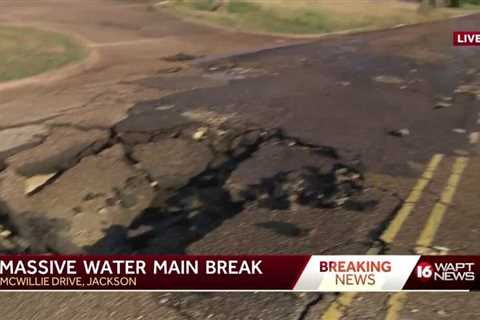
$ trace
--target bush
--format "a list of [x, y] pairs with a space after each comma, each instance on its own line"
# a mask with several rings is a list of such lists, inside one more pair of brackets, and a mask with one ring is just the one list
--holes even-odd
[[461, 3], [459, 4], [469, 4], [480, 5], [480, 0], [457, 0]]

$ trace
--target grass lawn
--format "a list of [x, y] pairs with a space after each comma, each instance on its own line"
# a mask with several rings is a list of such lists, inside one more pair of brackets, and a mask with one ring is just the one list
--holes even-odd
[[51, 32], [42, 31], [26, 27], [10, 27], [0, 26], [0, 82], [5, 81], [14, 80], [39, 74], [43, 72], [57, 68], [86, 57], [87, 53], [86, 49], [74, 40], [64, 35]]
[[441, 8], [433, 10], [419, 10], [418, 3], [404, 2], [397, 0], [231, 0], [216, 10], [212, 10], [219, 0], [172, 0], [169, 8], [178, 14], [188, 16], [211, 23], [227, 26], [249, 31], [255, 31], [275, 33], [308, 34], [322, 33], [361, 28], [375, 29], [402, 24], [421, 22], [445, 18], [455, 15], [472, 11], [479, 7], [471, 6], [459, 9]]

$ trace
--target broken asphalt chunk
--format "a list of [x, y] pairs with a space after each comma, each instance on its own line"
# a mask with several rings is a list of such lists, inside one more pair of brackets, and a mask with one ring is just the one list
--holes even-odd
[[48, 135], [48, 128], [42, 125], [29, 125], [21, 127], [0, 130], [0, 157], [5, 158], [21, 151], [35, 146], [41, 143], [44, 137]]
[[27, 177], [38, 175], [48, 174], [52, 172], [60, 172], [70, 168], [83, 158], [100, 150], [106, 145], [109, 139], [109, 132], [101, 130], [83, 130], [67, 127], [60, 127], [52, 129], [50, 134], [41, 145], [21, 152], [7, 159], [7, 164], [18, 173]]
[[197, 58], [197, 56], [189, 54], [183, 53], [177, 53], [177, 54], [169, 56], [163, 58], [163, 60], [170, 62], [180, 62], [193, 60]]
[[130, 239], [147, 237], [153, 233], [154, 231], [154, 227], [149, 225], [141, 225], [135, 229], [131, 229], [127, 231], [127, 237]]
[[390, 135], [398, 137], [402, 137], [409, 136], [410, 134], [410, 130], [406, 128], [401, 129], [395, 130], [389, 132]]
[[405, 80], [395, 76], [387, 75], [380, 75], [373, 78], [374, 81], [387, 84], [395, 84], [400, 85], [405, 83]]
[[180, 66], [172, 66], [174, 67], [170, 67], [158, 70], [157, 73], [162, 74], [176, 73], [181, 71], [182, 69], [182, 67]]
[[44, 186], [54, 177], [55, 177], [56, 173], [49, 173], [51, 174], [46, 174], [36, 175], [25, 180], [25, 193], [26, 195], [30, 195], [38, 190]]
[[[31, 195], [32, 213], [28, 213], [27, 219], [36, 219], [40, 217], [46, 222], [41, 225], [46, 228], [50, 222], [60, 226], [56, 229], [49, 228], [46, 232], [56, 236], [53, 242], [47, 245], [55, 250], [66, 250], [72, 253], [83, 247], [94, 245], [103, 239], [115, 242], [120, 239], [114, 232], [122, 232], [153, 200], [154, 195], [147, 179], [134, 169], [126, 159], [123, 146], [117, 144], [97, 154], [85, 157], [75, 166], [59, 175], [55, 181], [41, 191]], [[115, 199], [109, 203], [114, 206], [106, 207], [107, 199], [111, 198]], [[72, 248], [63, 248], [66, 242], [72, 245]]]
[[188, 183], [189, 180], [204, 171], [213, 158], [211, 151], [206, 145], [189, 140], [166, 138], [153, 143], [136, 145], [133, 149], [132, 157], [141, 164], [143, 169], [146, 170], [153, 181], [158, 181], [157, 187], [161, 189], [173, 189], [181, 187]]
[[460, 134], [466, 134], [467, 132], [468, 131], [462, 128], [454, 128], [456, 129], [452, 129], [452, 132]]
[[434, 109], [442, 109], [451, 107], [452, 105], [451, 103], [443, 101], [442, 101], [435, 103]]
[[208, 128], [206, 127], [199, 127], [196, 132], [193, 134], [192, 138], [197, 141], [199, 141], [205, 139], [208, 131]]

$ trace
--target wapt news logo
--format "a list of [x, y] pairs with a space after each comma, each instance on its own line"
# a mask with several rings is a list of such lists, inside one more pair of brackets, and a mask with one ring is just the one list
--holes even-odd
[[474, 262], [453, 262], [437, 263], [421, 262], [416, 268], [416, 275], [418, 279], [422, 280], [445, 281], [475, 281]]

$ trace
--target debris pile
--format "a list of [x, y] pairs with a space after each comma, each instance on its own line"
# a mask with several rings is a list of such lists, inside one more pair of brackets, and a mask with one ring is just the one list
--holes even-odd
[[354, 169], [342, 166], [338, 166], [328, 173], [322, 173], [319, 169], [311, 167], [293, 171], [280, 173], [271, 178], [263, 179], [261, 184], [252, 186], [244, 191], [244, 196], [247, 201], [255, 202], [260, 207], [264, 207], [272, 209], [288, 209], [294, 203], [300, 205], [318, 208], [333, 208], [343, 206], [352, 196], [363, 191], [363, 180], [361, 174]]
[[240, 66], [233, 62], [227, 61], [222, 63], [206, 66], [206, 72], [205, 77], [218, 80], [240, 80], [253, 77], [261, 76], [267, 74], [267, 71], [259, 67], [255, 66]]

